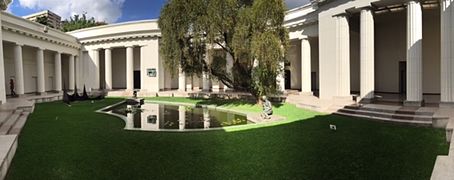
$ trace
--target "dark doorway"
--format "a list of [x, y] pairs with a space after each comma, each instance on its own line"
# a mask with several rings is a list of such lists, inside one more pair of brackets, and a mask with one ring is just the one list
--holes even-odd
[[140, 71], [134, 71], [134, 89], [141, 89], [141, 80], [140, 82], [141, 78], [140, 75]]
[[313, 92], [317, 90], [316, 83], [317, 85], [317, 73], [315, 72], [311, 72], [311, 89]]
[[285, 70], [285, 89], [291, 89], [291, 71], [289, 70]]
[[405, 94], [406, 92], [406, 80], [407, 82], [406, 76], [407, 74], [406, 67], [407, 69], [406, 62], [404, 61], [400, 62], [399, 63], [399, 93], [401, 94]]

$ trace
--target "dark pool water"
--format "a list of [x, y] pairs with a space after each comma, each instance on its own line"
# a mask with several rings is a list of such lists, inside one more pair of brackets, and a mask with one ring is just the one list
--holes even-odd
[[199, 107], [168, 105], [146, 103], [140, 107], [140, 110], [131, 111], [131, 107], [125, 104], [121, 104], [109, 109], [105, 110], [105, 112], [109, 112], [127, 117], [125, 129], [129, 129], [149, 131], [168, 130], [178, 130], [201, 129], [218, 128], [253, 123], [247, 120], [246, 116], [238, 114], [222, 111]]

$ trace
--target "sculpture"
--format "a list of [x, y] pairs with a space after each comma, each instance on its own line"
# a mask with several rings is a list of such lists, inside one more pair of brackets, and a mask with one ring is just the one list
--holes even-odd
[[271, 115], [273, 114], [272, 105], [270, 101], [268, 100], [266, 96], [262, 96], [262, 100], [263, 102], [262, 107], [263, 105], [263, 111], [261, 115], [262, 118], [265, 119], [271, 119]]

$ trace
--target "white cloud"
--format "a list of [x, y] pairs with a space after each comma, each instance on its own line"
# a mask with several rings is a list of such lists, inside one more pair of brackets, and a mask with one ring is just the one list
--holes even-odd
[[48, 9], [54, 12], [62, 17], [62, 19], [70, 19], [68, 18], [75, 14], [80, 14], [87, 13], [87, 17], [93, 17], [99, 21], [105, 21], [109, 23], [115, 22], [121, 17], [122, 13], [122, 7], [125, 0], [18, 0], [20, 5], [20, 6], [31, 9], [44, 10]]
[[306, 4], [309, 3], [309, 0], [285, 0], [287, 5], [290, 9], [293, 8], [295, 8]]

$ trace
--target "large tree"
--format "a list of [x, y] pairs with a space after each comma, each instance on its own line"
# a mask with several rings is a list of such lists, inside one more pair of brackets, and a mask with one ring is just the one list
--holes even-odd
[[[166, 68], [175, 73], [180, 67], [186, 74], [200, 76], [204, 71], [227, 86], [236, 90], [249, 92], [256, 97], [263, 95], [271, 95], [278, 92], [276, 80], [277, 75], [281, 73], [284, 67], [279, 66], [283, 63], [288, 45], [288, 32], [283, 26], [286, 8], [284, 0], [169, 0], [162, 10], [159, 24], [162, 34], [160, 49]], [[233, 67], [231, 73], [226, 70], [226, 53], [233, 57]], [[205, 56], [213, 57], [213, 61], [206, 61]]]

